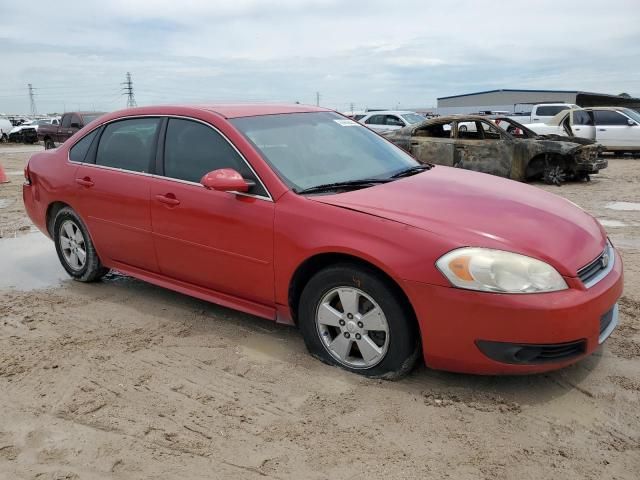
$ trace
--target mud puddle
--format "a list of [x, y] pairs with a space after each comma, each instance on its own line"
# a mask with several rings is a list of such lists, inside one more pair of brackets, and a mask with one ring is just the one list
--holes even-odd
[[6, 238], [0, 239], [0, 290], [14, 289], [24, 291], [54, 287], [59, 285], [64, 281], [71, 280], [60, 264], [55, 249], [53, 242], [40, 232], [36, 232], [13, 238]]
[[640, 211], [640, 203], [630, 202], [611, 202], [607, 204], [606, 203], [605, 208], [621, 211]]
[[618, 220], [599, 218], [598, 220], [602, 226], [607, 227], [613, 228], [624, 227], [628, 226], [628, 224]]

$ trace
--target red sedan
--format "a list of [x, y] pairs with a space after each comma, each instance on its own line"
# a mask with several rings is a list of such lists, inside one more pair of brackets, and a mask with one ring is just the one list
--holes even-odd
[[617, 301], [623, 289], [622, 261], [598, 221], [569, 201], [527, 185], [471, 171], [419, 164], [412, 157], [365, 127], [331, 111], [305, 106], [222, 106], [137, 108], [105, 115], [79, 131], [61, 147], [33, 155], [25, 170], [24, 204], [33, 222], [54, 240], [60, 261], [71, 277], [84, 282], [97, 280], [110, 269], [168, 288], [275, 321], [298, 325], [310, 352], [323, 361], [369, 376], [392, 378], [410, 370], [421, 352], [428, 367], [484, 374], [540, 372], [566, 366], [593, 352], [612, 332], [618, 321]]

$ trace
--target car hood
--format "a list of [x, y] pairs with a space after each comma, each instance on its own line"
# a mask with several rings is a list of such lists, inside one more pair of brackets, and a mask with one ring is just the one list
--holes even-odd
[[315, 201], [385, 218], [428, 231], [449, 240], [452, 248], [474, 246], [499, 249], [520, 253], [548, 262], [566, 276], [576, 276], [578, 270], [598, 256], [605, 248], [606, 234], [598, 222], [590, 215], [568, 200], [534, 187], [482, 173], [438, 166], [426, 172], [377, 186], [333, 195], [320, 195], [308, 197]]

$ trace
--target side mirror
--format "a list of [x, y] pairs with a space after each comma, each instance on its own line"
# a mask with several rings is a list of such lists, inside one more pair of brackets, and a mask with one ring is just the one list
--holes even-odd
[[630, 126], [635, 126], [636, 124], [637, 123], [632, 120], [633, 119], [628, 118], [627, 120], [627, 124]]
[[205, 188], [213, 190], [229, 192], [248, 192], [253, 183], [244, 179], [238, 171], [229, 168], [215, 170], [208, 173], [203, 176], [200, 182]]
[[77, 129], [81, 128], [80, 124], [73, 122], [75, 123], [71, 123], [70, 127], [73, 128], [79, 128]]

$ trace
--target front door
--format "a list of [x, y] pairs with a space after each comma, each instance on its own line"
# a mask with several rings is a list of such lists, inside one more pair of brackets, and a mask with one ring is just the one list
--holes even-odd
[[[486, 173], [508, 178], [511, 174], [514, 149], [513, 143], [493, 124], [483, 121], [475, 121], [475, 128], [468, 128], [462, 132], [458, 127], [455, 142], [455, 149], [454, 166], [460, 168]], [[471, 122], [463, 122], [467, 125]]]
[[412, 130], [410, 141], [410, 153], [422, 163], [431, 163], [448, 166], [453, 166], [454, 160], [454, 147], [453, 128], [454, 122], [428, 122]]
[[606, 147], [621, 149], [625, 147], [635, 146], [637, 149], [640, 145], [640, 127], [637, 125], [630, 126], [628, 117], [614, 110], [594, 110], [597, 131], [596, 134], [597, 141]]
[[[87, 224], [94, 243], [103, 260], [109, 260], [154, 272], [158, 271], [151, 233], [151, 220], [149, 200], [150, 167], [155, 156], [157, 136], [161, 119], [147, 117], [110, 122], [101, 133], [95, 154], [90, 153], [75, 173], [78, 192], [78, 203], [75, 207]], [[81, 141], [70, 150], [80, 146]]]
[[[172, 118], [168, 121], [164, 147], [162, 174], [152, 178], [150, 194], [153, 235], [161, 273], [172, 278], [224, 293], [243, 297], [259, 303], [272, 303], [274, 299], [273, 266], [273, 234], [274, 204], [258, 178], [239, 153], [217, 130], [206, 124], [192, 120]], [[248, 195], [208, 190], [198, 183], [204, 174], [220, 168], [233, 168], [255, 184]]]

